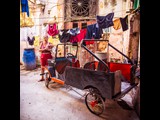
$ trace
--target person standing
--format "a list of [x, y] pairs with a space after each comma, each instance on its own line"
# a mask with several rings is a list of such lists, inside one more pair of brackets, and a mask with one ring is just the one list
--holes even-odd
[[40, 57], [41, 67], [41, 75], [42, 73], [41, 77], [42, 76], [40, 80], [38, 82], [44, 81], [44, 74], [43, 76], [44, 72], [44, 68], [47, 64], [48, 66], [48, 59], [52, 59], [51, 50], [53, 46], [52, 44], [48, 42], [48, 35], [44, 35], [43, 40], [40, 44], [40, 47], [39, 52], [41, 53]]

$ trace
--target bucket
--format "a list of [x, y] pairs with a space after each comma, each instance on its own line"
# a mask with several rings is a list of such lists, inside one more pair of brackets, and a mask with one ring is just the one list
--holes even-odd
[[36, 59], [35, 52], [34, 48], [25, 48], [23, 54], [23, 58], [24, 66], [26, 70], [32, 70], [36, 68]]
[[[102, 52], [96, 51], [95, 54], [98, 58], [102, 60], [107, 58], [107, 52]], [[99, 61], [96, 59], [95, 57], [95, 61]]]

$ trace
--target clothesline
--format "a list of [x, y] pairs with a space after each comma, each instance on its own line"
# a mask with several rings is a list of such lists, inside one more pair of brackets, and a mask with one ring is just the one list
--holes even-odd
[[[136, 13], [140, 8], [139, 6], [138, 8], [134, 10], [130, 13], [127, 15], [125, 16], [128, 16]], [[89, 26], [87, 25], [83, 25], [85, 26], [81, 26], [81, 28]], [[56, 22], [58, 23], [62, 22], [66, 22], [68, 21], [58, 21], [60, 22]], [[70, 22], [69, 20], [68, 23], [69, 22]], [[96, 23], [96, 22], [95, 21], [95, 23]]]
[[[69, 20], [57, 21], [55, 19], [55, 23], [60, 23], [69, 22], [73, 22], [73, 20]], [[140, 11], [140, 5], [138, 8], [132, 11], [130, 11], [132, 12], [128, 14], [128, 16], [133, 14], [137, 12], [139, 9]], [[84, 25], [83, 27], [82, 25], [82, 28], [87, 26], [88, 25]], [[96, 18], [92, 18], [92, 20], [96, 20]], [[65, 18], [63, 17], [57, 17], [60, 18]], [[42, 26], [40, 25], [34, 25], [37, 26]], [[49, 18], [53, 18], [55, 17], [51, 17]], [[85, 21], [87, 20], [83, 20], [81, 21]], [[45, 17], [48, 18], [50, 17]], [[47, 24], [49, 23], [44, 23]], [[126, 16], [127, 16], [127, 15], [126, 14]], [[115, 18], [115, 17], [114, 16], [114, 18]], [[35, 19], [35, 18], [34, 17], [34, 19]], [[75, 22], [76, 22], [76, 21], [75, 20]]]
[[[43, 19], [54, 18], [52, 17], [45, 17], [37, 18], [31, 17], [29, 18], [36, 19]], [[66, 18], [64, 17], [55, 17], [58, 18]], [[97, 19], [95, 18], [90, 18], [91, 19]], [[116, 18], [120, 18], [118, 17], [113, 17]], [[83, 18], [81, 19], [86, 19], [84, 18]], [[71, 16], [70, 18], [72, 18]], [[89, 16], [88, 18], [89, 20]], [[102, 15], [101, 14], [101, 16], [102, 16]]]
[[[34, 17], [31, 17], [32, 19], [47, 19], [47, 18], [53, 18], [53, 17], [41, 17], [41, 18], [34, 18]], [[134, 12], [137, 11], [140, 7], [138, 7], [137, 9], [133, 10], [131, 13], [128, 14], [129, 15], [133, 14]], [[116, 11], [115, 12], [113, 11], [113, 13], [118, 13], [118, 12], [126, 11], [127, 12], [126, 10]], [[65, 18], [65, 17], [56, 17], [56, 18]], [[104, 14], [99, 14], [99, 16], [105, 15]], [[119, 17], [114, 17], [114, 18], [119, 18]], [[91, 18], [91, 19], [96, 19], [96, 18]], [[71, 16], [70, 18], [72, 18]], [[96, 15], [97, 16], [98, 14]], [[112, 12], [111, 12], [112, 13]], [[106, 15], [106, 14], [105, 14]], [[89, 17], [88, 17], [89, 18]]]
[[[129, 12], [128, 16], [133, 14], [137, 12], [140, 8], [139, 6], [138, 8], [134, 10], [130, 13]], [[74, 22], [70, 20], [67, 21], [65, 20], [56, 22], [57, 23], [70, 22]], [[92, 20], [96, 20], [96, 18], [91, 18]], [[119, 17], [113, 17], [116, 18], [121, 18]], [[126, 14], [126, 16], [127, 16], [127, 15]], [[63, 17], [62, 16], [62, 18], [63, 18]], [[84, 21], [85, 21], [85, 20], [84, 19]]]
[[[74, 22], [69, 20], [68, 21], [64, 20], [62, 21], [55, 22], [58, 23], [70, 22]], [[134, 14], [140, 7], [134, 10], [129, 14], [128, 15]], [[92, 18], [92, 20], [95, 20], [97, 18]], [[86, 25], [80, 27], [83, 27], [81, 28], [88, 26]], [[43, 26], [41, 25], [33, 25], [36, 26]], [[52, 17], [45, 17], [48, 18], [54, 18]], [[82, 20], [82, 21], [86, 21], [87, 22], [86, 20]], [[58, 18], [62, 18], [64, 17], [60, 17]], [[116, 18], [115, 16], [114, 18]], [[118, 16], [117, 18], [119, 18]], [[35, 19], [35, 18], [34, 17], [34, 19]], [[76, 22], [75, 21], [75, 23], [76, 23]]]
[[[36, 19], [43, 19], [54, 18], [52, 17], [47, 17], [37, 18], [31, 17], [29, 18]], [[97, 18], [92, 18], [86, 17], [87, 20], [88, 19], [95, 19]], [[58, 18], [66, 18], [64, 17], [55, 17]], [[118, 17], [113, 17], [116, 18], [120, 18]], [[81, 18], [84, 19], [85, 19], [85, 18]], [[72, 18], [71, 16], [70, 18]]]

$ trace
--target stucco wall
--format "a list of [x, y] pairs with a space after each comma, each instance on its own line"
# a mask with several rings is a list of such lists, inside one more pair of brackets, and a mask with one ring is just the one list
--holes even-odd
[[[57, 19], [56, 20], [58, 23], [58, 29], [63, 29], [64, 27], [64, 4], [64, 0], [47, 0], [49, 1], [43, 0], [38, 0], [45, 5], [44, 14], [42, 11], [40, 7], [36, 7], [36, 9], [34, 13], [33, 14], [33, 19], [35, 23], [35, 25], [33, 29], [35, 30], [35, 34], [36, 36], [40, 36], [40, 39], [42, 39], [42, 33], [43, 23], [47, 23], [49, 20], [53, 20], [53, 19], [55, 15]], [[128, 6], [130, 0], [125, 0], [128, 2], [126, 2], [123, 0], [115, 0], [115, 4], [113, 4], [109, 3], [110, 0], [99, 0], [98, 7], [99, 5], [98, 11], [98, 15], [106, 15], [111, 12], [114, 12], [114, 18], [113, 20], [118, 18], [121, 17], [125, 17], [126, 13], [126, 12], [129, 8], [129, 4]], [[110, 29], [110, 37], [109, 42], [119, 50], [125, 54], [127, 55], [128, 51], [129, 41], [129, 35], [130, 27], [129, 25], [129, 29], [123, 32], [122, 29], [118, 30], [114, 30], [114, 29], [112, 26]], [[109, 55], [110, 57], [119, 58], [122, 62], [123, 58], [122, 55], [121, 55], [111, 48], [110, 47]], [[26, 40], [26, 36], [27, 30], [26, 28], [20, 28], [21, 36], [20, 34], [20, 39], [22, 40]], [[50, 9], [50, 14], [48, 14], [48, 12]], [[59, 4], [58, 5], [58, 6], [55, 5]], [[107, 2], [108, 1], [108, 4]], [[130, 20], [130, 17], [129, 18]]]
[[[116, 4], [111, 4], [110, 0], [99, 0], [99, 15], [103, 15], [103, 16], [108, 14], [112, 12], [114, 12], [114, 16], [113, 20], [114, 20], [121, 17], [123, 18], [124, 17], [127, 15], [126, 12], [127, 11], [128, 11], [131, 6], [130, 5], [130, 0], [125, 0], [127, 1], [121, 0], [113, 0], [115, 1], [114, 3]], [[116, 30], [112, 27], [110, 27], [110, 38], [109, 40], [110, 44], [111, 44], [119, 50], [126, 55], [127, 55], [128, 51], [129, 41], [129, 35], [130, 27], [129, 25], [129, 29], [125, 31], [122, 30], [122, 28], [118, 30]], [[116, 58], [122, 60], [119, 62], [122, 62], [124, 58], [123, 56], [110, 47], [109, 50], [109, 57], [112, 58]], [[130, 18], [129, 16], [128, 21]]]

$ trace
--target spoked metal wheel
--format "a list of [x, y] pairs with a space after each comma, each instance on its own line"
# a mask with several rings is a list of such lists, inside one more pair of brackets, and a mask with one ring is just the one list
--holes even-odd
[[87, 95], [86, 95], [85, 99], [85, 103], [90, 112], [94, 114], [98, 115], [102, 114], [105, 109], [105, 104], [103, 99], [99, 93], [98, 94], [97, 89], [93, 89], [93, 87]]

